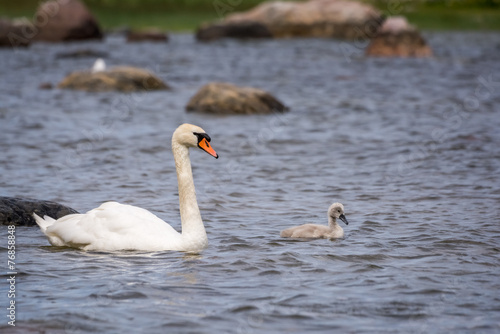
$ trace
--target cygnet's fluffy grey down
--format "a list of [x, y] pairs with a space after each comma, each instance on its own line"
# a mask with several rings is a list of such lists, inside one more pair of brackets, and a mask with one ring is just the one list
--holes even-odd
[[342, 238], [344, 234], [343, 228], [337, 224], [337, 219], [342, 220], [348, 226], [348, 222], [344, 214], [344, 206], [340, 203], [333, 203], [328, 210], [328, 226], [313, 224], [307, 224], [286, 229], [280, 232], [280, 237], [301, 238], [326, 238], [330, 239], [335, 238]]

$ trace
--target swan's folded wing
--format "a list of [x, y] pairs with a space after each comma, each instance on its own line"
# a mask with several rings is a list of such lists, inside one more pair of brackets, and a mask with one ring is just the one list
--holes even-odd
[[328, 226], [319, 225], [313, 224], [304, 224], [304, 225], [293, 227], [283, 230], [280, 234], [281, 237], [302, 238], [322, 238], [327, 237], [331, 231]]
[[146, 229], [149, 234], [153, 233], [156, 231], [164, 233], [167, 232], [177, 232], [167, 223], [146, 209], [130, 205], [122, 204], [115, 202], [106, 202], [97, 208], [90, 211], [86, 214], [102, 229], [121, 234], [127, 233], [131, 230], [135, 230], [138, 231]]
[[168, 224], [147, 210], [138, 207], [112, 202], [108, 202], [95, 209], [89, 211], [85, 214], [77, 214], [63, 217], [47, 229], [47, 235], [53, 245], [63, 245], [86, 249], [105, 249], [109, 250], [130, 249], [141, 249], [146, 244], [150, 246], [158, 245], [159, 249], [166, 239], [175, 240], [181, 235]]
[[85, 231], [86, 230], [79, 225], [80, 221], [85, 218], [85, 214], [71, 214], [63, 217], [57, 220], [51, 225], [46, 228], [45, 233], [52, 245], [57, 246], [66, 246], [79, 248], [83, 248], [92, 242], [92, 235]]

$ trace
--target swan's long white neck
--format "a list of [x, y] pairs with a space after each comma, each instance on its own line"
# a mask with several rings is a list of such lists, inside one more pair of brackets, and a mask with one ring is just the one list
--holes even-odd
[[180, 212], [182, 227], [182, 238], [187, 242], [194, 242], [193, 247], [199, 246], [204, 247], [207, 243], [207, 237], [197, 202], [194, 183], [191, 166], [188, 147], [178, 143], [177, 141], [173, 140], [172, 143], [172, 149], [175, 161], [178, 183], [178, 187], [180, 207]]

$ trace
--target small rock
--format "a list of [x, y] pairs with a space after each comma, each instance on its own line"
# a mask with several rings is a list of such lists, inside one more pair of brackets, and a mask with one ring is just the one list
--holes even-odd
[[186, 106], [186, 111], [190, 112], [194, 111], [199, 112], [218, 114], [266, 114], [276, 112], [284, 112], [288, 110], [286, 106], [270, 94], [260, 89], [249, 87], [242, 87], [227, 83], [222, 83], [214, 82], [201, 87], [199, 91], [192, 97]]
[[267, 27], [261, 23], [255, 22], [244, 22], [239, 22], [219, 24], [209, 24], [203, 25], [197, 30], [196, 39], [202, 41], [209, 41], [224, 38], [237, 38], [241, 39], [258, 38], [272, 38], [273, 36]]
[[369, 56], [390, 57], [428, 57], [432, 56], [432, 51], [424, 39], [416, 28], [408, 23], [405, 17], [399, 17], [390, 17], [385, 21], [374, 38], [373, 37], [364, 53]]
[[140, 42], [144, 41], [157, 42], [167, 42], [168, 40], [168, 34], [159, 30], [153, 29], [149, 29], [151, 30], [139, 31], [129, 31], [127, 34], [127, 42]]
[[163, 81], [149, 71], [138, 68], [126, 66], [122, 66], [112, 68], [108, 70], [94, 72], [90, 71], [77, 71], [70, 74], [58, 84], [58, 88], [80, 90], [93, 92], [114, 91], [112, 90], [125, 92], [140, 91], [164, 90], [169, 88]]
[[104, 58], [108, 57], [108, 53], [102, 51], [98, 51], [90, 49], [77, 49], [79, 50], [69, 51], [57, 53], [55, 57], [58, 59], [65, 58]]
[[127, 25], [124, 25], [120, 26], [112, 28], [106, 30], [106, 35], [124, 36], [125, 37], [132, 31], [131, 27]]
[[52, 89], [53, 87], [52, 83], [48, 82], [42, 82], [44, 83], [40, 83], [39, 88], [39, 89], [43, 89], [48, 90]]

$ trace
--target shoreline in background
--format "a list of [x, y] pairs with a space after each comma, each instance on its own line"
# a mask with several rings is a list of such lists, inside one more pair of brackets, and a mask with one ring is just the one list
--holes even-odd
[[[196, 0], [145, 0], [141, 1], [133, 0], [110, 0], [106, 1], [92, 0], [83, 0], [87, 5], [105, 30], [113, 29], [126, 26], [135, 29], [149, 28], [154, 27], [165, 30], [174, 31], [194, 31], [201, 23], [217, 20], [232, 12], [243, 11], [253, 7], [263, 1], [257, 0], [216, 0], [212, 1]], [[401, 0], [399, 6], [393, 0], [389, 5], [389, 0], [365, 0], [389, 15], [388, 7], [397, 8], [398, 14], [406, 16], [411, 24], [415, 25], [421, 30], [441, 31], [446, 30], [469, 30], [474, 31], [483, 30], [500, 30], [500, 0], [464, 0], [459, 3], [455, 1], [421, 1]], [[14, 3], [8, 3], [0, 4], [0, 16], [32, 18], [40, 0], [18, 0]]]

